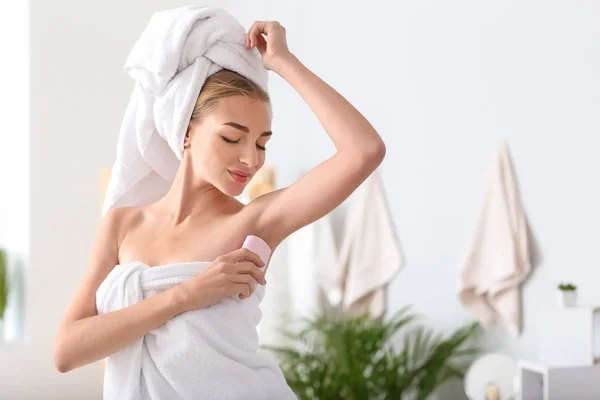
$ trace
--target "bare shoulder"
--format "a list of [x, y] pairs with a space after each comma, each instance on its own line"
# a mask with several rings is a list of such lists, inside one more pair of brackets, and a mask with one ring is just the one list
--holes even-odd
[[128, 230], [140, 224], [144, 220], [145, 210], [141, 207], [121, 207], [119, 208], [111, 209], [104, 215], [103, 219], [104, 219], [103, 223], [106, 227], [114, 236], [118, 245], [121, 243]]
[[131, 210], [127, 207], [122, 207], [120, 208], [116, 208], [108, 210], [105, 215], [102, 216], [100, 224], [100, 227], [102, 227], [113, 230], [118, 228], [122, 223], [126, 216], [130, 214]]
[[93, 271], [97, 274], [96, 278], [101, 279], [115, 266], [119, 263], [119, 250], [121, 245], [129, 230], [143, 219], [144, 212], [142, 207], [120, 207], [108, 210], [101, 219], [94, 242], [89, 266], [91, 271]]
[[126, 232], [127, 227], [131, 224], [131, 221], [136, 219], [140, 212], [136, 207], [120, 207], [108, 210], [101, 219], [95, 239], [90, 262], [90, 268], [93, 270], [98, 268], [100, 264], [104, 270], [112, 264], [116, 265], [118, 262], [118, 250]]

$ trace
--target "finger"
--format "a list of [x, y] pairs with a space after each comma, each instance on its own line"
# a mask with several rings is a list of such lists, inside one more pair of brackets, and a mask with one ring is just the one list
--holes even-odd
[[263, 270], [250, 262], [242, 262], [234, 264], [237, 269], [237, 274], [242, 274], [250, 276], [257, 282], [262, 284], [266, 284], [265, 275]]
[[256, 22], [254, 22], [248, 30], [246, 36], [247, 48], [251, 48], [253, 46], [253, 42], [252, 40], [254, 33], [256, 29]]
[[[243, 289], [242, 298], [242, 299], [249, 298], [253, 293], [253, 285], [243, 282], [241, 283], [240, 284]], [[252, 277], [251, 280], [253, 279]]]
[[255, 47], [260, 51], [258, 52], [263, 53], [266, 51], [267, 47], [267, 42], [265, 38], [260, 34], [256, 36], [256, 42]]
[[[255, 21], [252, 25], [248, 32], [248, 34], [250, 41], [250, 47], [256, 46], [259, 42], [258, 37], [265, 33], [268, 37], [268, 32], [270, 31], [269, 26], [270, 26], [268, 21]], [[263, 39], [264, 42], [264, 38]]]
[[259, 255], [246, 248], [239, 248], [235, 253], [234, 257], [232, 261], [234, 262], [249, 261], [260, 267], [264, 266], [266, 264], [262, 260]]
[[259, 261], [258, 265], [262, 266], [262, 261], [258, 255], [252, 252], [245, 248], [239, 248], [235, 250], [221, 256], [220, 261], [230, 264], [245, 260], [255, 262]]
[[231, 282], [238, 284], [247, 284], [250, 290], [250, 294], [254, 292], [256, 288], [256, 283], [257, 283], [254, 277], [248, 274], [239, 274], [231, 277]]
[[246, 36], [247, 36], [248, 47], [252, 47], [253, 43], [252, 42], [252, 36], [254, 33], [255, 28], [256, 24], [256, 20], [249, 28]]
[[265, 273], [262, 269], [250, 262], [242, 262], [235, 264], [238, 269], [238, 274], [245, 274], [250, 275], [258, 282], [262, 284], [266, 284]]
[[256, 24], [255, 28], [257, 32], [262, 34], [263, 33], [268, 35], [273, 24], [273, 22], [271, 21], [256, 21], [255, 24]]
[[232, 283], [231, 286], [233, 294], [237, 294], [238, 295], [240, 299], [246, 298], [250, 296], [250, 289], [248, 285], [244, 283], [240, 284], [236, 283]]

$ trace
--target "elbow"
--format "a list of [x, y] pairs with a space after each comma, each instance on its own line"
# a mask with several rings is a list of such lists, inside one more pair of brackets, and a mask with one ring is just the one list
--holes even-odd
[[70, 371], [70, 370], [66, 365], [62, 364], [58, 364], [55, 359], [55, 366], [58, 372], [59, 372], [62, 374], [64, 374]]
[[387, 149], [385, 144], [382, 139], [379, 139], [375, 145], [374, 144], [374, 148], [372, 151], [372, 157], [377, 161], [378, 165], [382, 163], [385, 157]]
[[373, 141], [373, 143], [367, 146], [363, 149], [364, 161], [366, 167], [373, 170], [377, 169], [384, 159], [386, 154], [387, 149], [385, 144], [381, 138]]
[[349, 164], [355, 167], [357, 173], [362, 174], [367, 170], [370, 174], [377, 169], [383, 161], [386, 155], [386, 146], [382, 139], [376, 134], [376, 138], [365, 141], [359, 144], [355, 144], [351, 147], [338, 152], [339, 155], [344, 157], [349, 160]]
[[59, 336], [57, 336], [54, 343], [53, 350], [53, 359], [55, 367], [57, 371], [64, 374], [68, 372], [72, 369], [69, 365], [66, 359], [61, 342]]
[[69, 369], [60, 350], [56, 348], [53, 351], [53, 359], [56, 370], [61, 373], [65, 373], [69, 371]]
[[55, 353], [54, 356], [54, 363], [56, 370], [62, 374], [69, 372], [70, 370], [66, 363], [60, 356]]
[[69, 372], [73, 369], [64, 358], [63, 356], [55, 352], [54, 357], [54, 363], [56, 370], [62, 374]]

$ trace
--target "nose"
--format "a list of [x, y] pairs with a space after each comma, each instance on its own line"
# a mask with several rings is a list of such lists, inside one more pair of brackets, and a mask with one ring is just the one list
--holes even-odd
[[258, 151], [252, 142], [249, 146], [244, 146], [244, 150], [240, 156], [239, 161], [247, 165], [248, 167], [253, 168], [257, 167], [259, 162], [259, 158]]

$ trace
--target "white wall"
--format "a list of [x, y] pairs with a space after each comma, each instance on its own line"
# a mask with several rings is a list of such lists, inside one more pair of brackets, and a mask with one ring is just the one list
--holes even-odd
[[[524, 287], [525, 332], [517, 341], [494, 329], [488, 337], [488, 345], [527, 358], [535, 358], [536, 328], [533, 322], [537, 310], [556, 305], [555, 284], [564, 280], [579, 284], [582, 303], [600, 303], [596, 254], [600, 222], [599, 158], [600, 50], [597, 39], [600, 4], [591, 1], [569, 2], [543, 2], [527, 1], [482, 2], [464, 1], [384, 2], [328, 2], [306, 1], [291, 6], [285, 2], [230, 2], [230, 9], [248, 25], [255, 19], [278, 19], [286, 26], [290, 48], [310, 68], [349, 99], [377, 128], [387, 144], [387, 157], [381, 169], [394, 218], [407, 259], [406, 268], [391, 287], [390, 304], [391, 312], [409, 303], [434, 326], [447, 332], [471, 318], [456, 299], [456, 283], [459, 266], [474, 226], [490, 159], [501, 137], [508, 140], [526, 211], [544, 259]], [[302, 100], [276, 76], [272, 83], [275, 100], [274, 138], [271, 144], [271, 160], [280, 165], [284, 185], [292, 182], [298, 169], [311, 168], [331, 153], [332, 145]]]
[[[600, 48], [597, 41], [600, 4], [591, 1], [565, 2], [504, 1], [500, 2], [451, 1], [389, 2], [281, 2], [257, 1], [228, 1], [229, 8], [247, 27], [255, 20], [279, 19], [287, 28], [290, 48], [305, 64], [348, 98], [378, 129], [388, 145], [388, 155], [381, 170], [407, 261], [406, 269], [391, 286], [390, 311], [410, 303], [432, 325], [447, 332], [471, 317], [456, 300], [455, 285], [459, 264], [468, 241], [482, 193], [488, 162], [500, 137], [508, 138], [526, 210], [545, 259], [524, 288], [525, 333], [516, 341], [494, 330], [487, 344], [523, 357], [535, 357], [536, 328], [533, 322], [536, 311], [555, 303], [554, 286], [560, 279], [577, 282], [583, 302], [600, 303], [595, 253], [600, 223], [600, 192], [597, 188], [600, 73]], [[100, 398], [101, 377], [98, 363], [62, 375], [54, 370], [51, 355], [52, 336], [86, 266], [98, 219], [98, 169], [113, 163], [118, 130], [133, 83], [121, 70], [127, 54], [154, 10], [188, 3], [183, 1], [44, 2], [31, 1], [31, 249], [28, 281], [28, 315], [29, 345], [0, 347], [0, 392], [10, 398]], [[275, 114], [268, 161], [278, 165], [279, 183], [285, 186], [332, 153], [334, 148], [307, 106], [286, 83], [272, 73], [271, 85]]]

